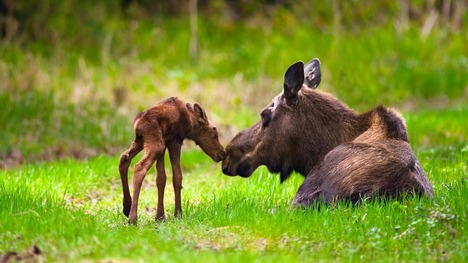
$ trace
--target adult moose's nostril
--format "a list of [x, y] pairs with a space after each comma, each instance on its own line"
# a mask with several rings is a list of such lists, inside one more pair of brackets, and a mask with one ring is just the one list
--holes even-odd
[[229, 163], [227, 163], [223, 161], [222, 166], [222, 170], [223, 174], [227, 175], [232, 176], [232, 175], [229, 170]]

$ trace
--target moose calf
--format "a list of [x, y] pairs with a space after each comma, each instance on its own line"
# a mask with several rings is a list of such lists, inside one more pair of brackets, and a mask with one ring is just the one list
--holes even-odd
[[[166, 183], [166, 176], [164, 164], [165, 149], [168, 149], [173, 173], [173, 184], [175, 196], [175, 209], [174, 216], [180, 216], [182, 212], [181, 203], [182, 175], [180, 163], [181, 146], [185, 138], [192, 140], [209, 156], [216, 162], [223, 160], [226, 154], [218, 138], [218, 133], [216, 127], [210, 123], [204, 110], [197, 103], [192, 107], [189, 103], [185, 104], [177, 98], [171, 97], [160, 102], [153, 107], [138, 114], [134, 121], [135, 138], [131, 146], [120, 156], [119, 169], [123, 190], [123, 212], [128, 218], [129, 224], [137, 224], [137, 216], [138, 202], [141, 186], [147, 172], [155, 161], [157, 173], [156, 180], [158, 195], [158, 202], [156, 219], [161, 220], [165, 218], [164, 207], [164, 191]], [[130, 195], [128, 181], [128, 169], [132, 159], [145, 148], [144, 157], [134, 166], [133, 189], [133, 201]]]
[[285, 73], [283, 92], [275, 97], [270, 104], [262, 110], [260, 121], [235, 136], [226, 148], [227, 156], [222, 165], [223, 173], [231, 176], [238, 175], [248, 178], [258, 166], [265, 165], [271, 172], [280, 173], [281, 182], [287, 179], [294, 170], [307, 177], [299, 189], [293, 202], [298, 206], [309, 206], [320, 200], [328, 204], [339, 198], [359, 202], [361, 198], [380, 196], [396, 197], [404, 193], [433, 196], [433, 189], [409, 144], [404, 121], [396, 111], [379, 106], [363, 114], [358, 114], [329, 94], [315, 90], [321, 79], [320, 63], [317, 58], [305, 65], [301, 62], [294, 63]]

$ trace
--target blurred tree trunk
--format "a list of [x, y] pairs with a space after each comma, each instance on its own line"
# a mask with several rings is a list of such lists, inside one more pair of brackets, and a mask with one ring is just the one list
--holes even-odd
[[190, 42], [189, 53], [192, 61], [194, 62], [198, 62], [198, 1], [196, 0], [189, 0], [190, 25], [190, 33], [191, 31]]
[[457, 29], [462, 27], [463, 23], [463, 17], [465, 14], [467, 6], [467, 1], [465, 0], [456, 0], [453, 5], [453, 15], [451, 21], [452, 25], [457, 28]]
[[410, 0], [400, 0], [400, 20], [399, 22], [400, 30], [404, 30], [408, 27], [409, 23], [410, 8], [409, 1]]
[[450, 10], [452, 5], [452, 1], [450, 0], [443, 0], [442, 3], [442, 18], [444, 22], [449, 22], [450, 16]]
[[333, 18], [333, 33], [337, 38], [340, 34], [341, 28], [341, 23], [342, 17], [341, 19], [341, 14], [339, 6], [339, 0], [332, 0]]
[[0, 0], [0, 38], [5, 39], [7, 42], [13, 36], [18, 28], [18, 23], [17, 19], [15, 19], [14, 15], [15, 5], [15, 1], [13, 0]]
[[432, 30], [432, 29], [436, 23], [437, 20], [439, 15], [435, 7], [435, 0], [429, 0], [428, 2], [428, 6], [429, 14], [425, 20], [424, 24], [421, 30], [421, 35], [423, 39], [426, 39]]

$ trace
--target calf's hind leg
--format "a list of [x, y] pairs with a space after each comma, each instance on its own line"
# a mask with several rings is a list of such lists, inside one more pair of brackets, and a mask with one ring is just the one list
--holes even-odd
[[137, 224], [137, 218], [138, 202], [142, 183], [145, 177], [147, 172], [151, 167], [156, 160], [163, 152], [165, 148], [158, 147], [158, 144], [153, 144], [145, 142], [145, 154], [140, 162], [136, 164], [134, 169], [133, 186], [133, 198], [129, 215], [128, 224]]
[[143, 149], [143, 141], [142, 137], [137, 135], [131, 146], [120, 156], [119, 165], [119, 171], [122, 185], [123, 193], [123, 213], [128, 217], [130, 212], [131, 204], [131, 198], [129, 190], [128, 179], [128, 169], [132, 159]]

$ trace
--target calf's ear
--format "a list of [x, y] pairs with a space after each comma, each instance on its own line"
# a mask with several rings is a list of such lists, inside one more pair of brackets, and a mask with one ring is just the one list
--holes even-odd
[[194, 106], [194, 110], [195, 114], [204, 120], [208, 122], [208, 120], [207, 116], [205, 112], [199, 104], [195, 103]]
[[299, 90], [300, 90], [304, 82], [304, 65], [302, 61], [299, 61], [289, 67], [285, 73], [284, 78], [284, 95], [287, 100], [295, 99]]
[[315, 58], [314, 59], [307, 63], [304, 67], [304, 76], [305, 76], [304, 80], [304, 84], [309, 88], [313, 89], [317, 88], [321, 81], [321, 74], [320, 63], [319, 59]]

